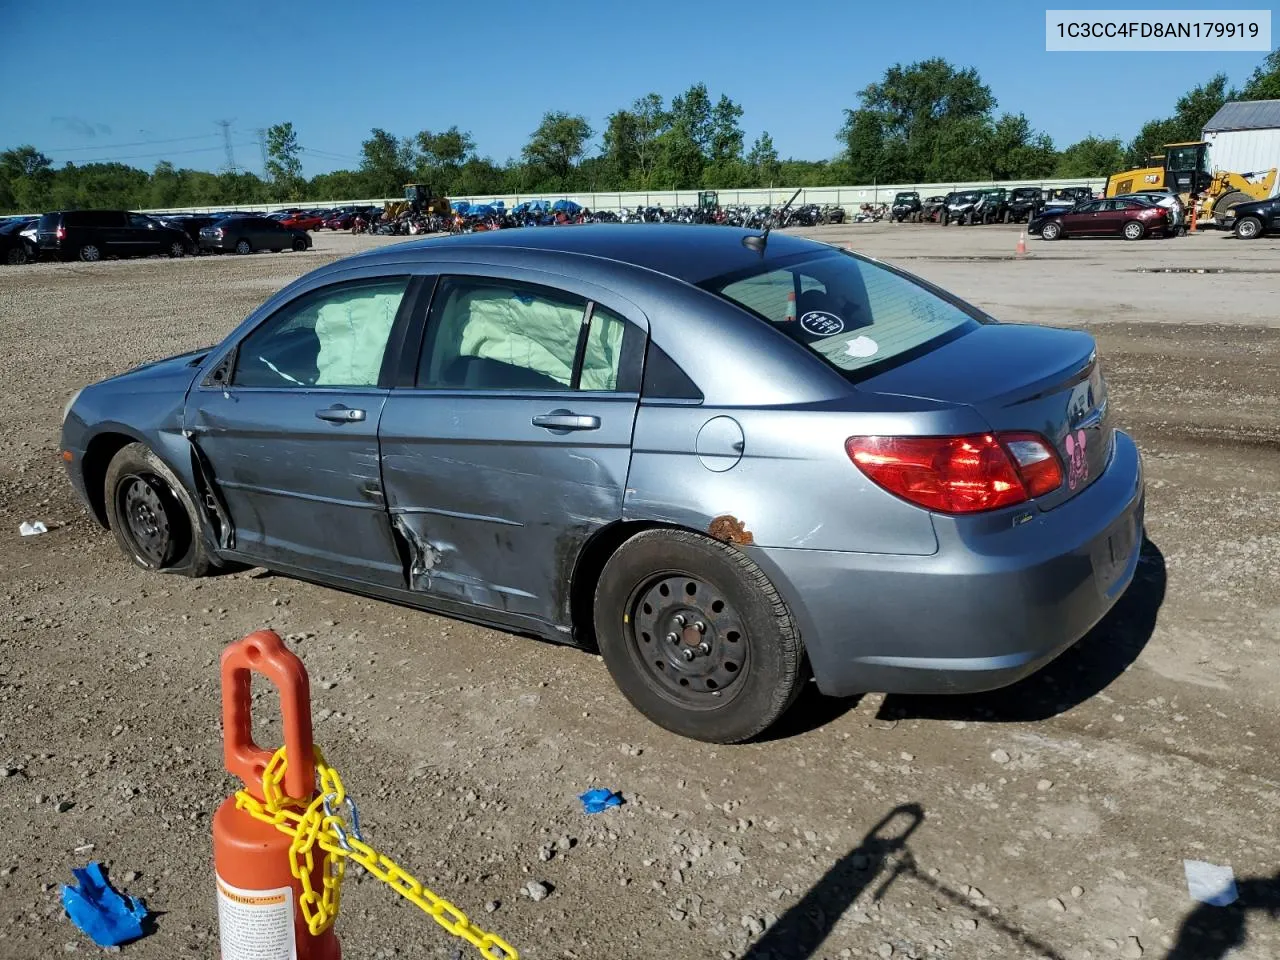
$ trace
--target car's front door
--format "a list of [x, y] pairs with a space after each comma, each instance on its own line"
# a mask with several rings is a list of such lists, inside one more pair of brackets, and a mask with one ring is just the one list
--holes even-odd
[[1097, 218], [1101, 208], [1101, 203], [1097, 201], [1080, 205], [1063, 215], [1062, 220], [1065, 231], [1070, 234], [1079, 236], [1094, 235], [1098, 234], [1098, 227]]
[[130, 255], [148, 255], [160, 252], [167, 251], [167, 244], [160, 241], [162, 231], [156, 230], [157, 224], [147, 216], [135, 213], [128, 213], [125, 230]]
[[539, 284], [490, 276], [442, 276], [433, 297], [420, 362], [410, 388], [394, 390], [385, 408], [380, 431], [383, 474], [391, 520], [409, 557], [410, 587], [436, 599], [497, 610], [499, 619], [535, 618], [568, 628], [569, 582], [582, 545], [598, 529], [621, 518], [648, 321], [636, 307], [619, 298], [558, 276]]
[[240, 340], [233, 352], [211, 369], [188, 396], [184, 426], [203, 461], [202, 467], [234, 530], [233, 552], [252, 562], [385, 586], [404, 587], [404, 576], [385, 508], [378, 454], [377, 428], [389, 390], [384, 370], [411, 309], [410, 278], [399, 276], [347, 281], [314, 289], [284, 304]]

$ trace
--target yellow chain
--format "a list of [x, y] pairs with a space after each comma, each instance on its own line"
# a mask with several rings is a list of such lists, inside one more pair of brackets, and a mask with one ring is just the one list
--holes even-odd
[[[284, 747], [276, 751], [263, 774], [264, 803], [243, 790], [236, 792], [236, 808], [290, 836], [290, 864], [292, 875], [300, 881], [303, 891], [298, 903], [311, 935], [319, 935], [332, 925], [340, 908], [341, 885], [348, 857], [422, 910], [449, 933], [470, 943], [488, 960], [518, 960], [518, 952], [503, 939], [474, 925], [458, 907], [424, 887], [421, 883], [391, 860], [354, 835], [354, 830], [335, 809], [349, 801], [338, 772], [327, 764], [319, 747], [314, 747], [316, 772], [319, 783], [318, 795], [309, 804], [285, 795], [281, 786], [288, 766]], [[316, 892], [311, 881], [317, 846], [324, 856], [321, 862], [322, 891]]]

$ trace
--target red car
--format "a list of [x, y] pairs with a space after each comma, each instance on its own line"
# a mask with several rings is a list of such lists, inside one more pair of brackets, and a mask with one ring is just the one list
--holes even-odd
[[347, 230], [351, 228], [354, 222], [355, 214], [351, 212], [338, 212], [323, 222], [323, 226], [331, 230]]
[[297, 213], [281, 219], [280, 223], [288, 228], [312, 231], [319, 230], [325, 220], [320, 216], [307, 213]]
[[1028, 234], [1039, 234], [1045, 241], [1068, 237], [1122, 236], [1125, 240], [1139, 240], [1154, 234], [1171, 237], [1172, 232], [1169, 228], [1169, 210], [1140, 200], [1126, 199], [1101, 199], [1086, 202], [1067, 209], [1048, 208], [1028, 226]]

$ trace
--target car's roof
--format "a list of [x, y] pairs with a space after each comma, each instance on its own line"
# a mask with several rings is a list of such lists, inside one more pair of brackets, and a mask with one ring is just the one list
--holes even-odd
[[700, 283], [711, 278], [796, 254], [822, 252], [826, 246], [803, 238], [771, 231], [763, 257], [742, 243], [744, 236], [759, 235], [759, 231], [721, 226], [677, 224], [586, 224], [560, 227], [522, 228], [422, 239], [379, 249], [361, 257], [402, 261], [407, 251], [427, 260], [440, 251], [482, 251], [505, 258], [518, 259], [520, 251], [538, 251], [572, 258], [585, 257], [609, 260], [653, 271], [690, 283]]

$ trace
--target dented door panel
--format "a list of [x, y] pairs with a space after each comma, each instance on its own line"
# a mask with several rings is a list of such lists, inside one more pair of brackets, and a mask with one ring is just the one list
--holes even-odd
[[[583, 542], [599, 528], [621, 518], [637, 396], [563, 393], [557, 396], [502, 395], [416, 390], [394, 392], [384, 411], [380, 430], [384, 481], [391, 522], [407, 548], [410, 589], [423, 595], [541, 619], [568, 629], [569, 580]], [[563, 408], [600, 422], [594, 430], [557, 431], [534, 425], [533, 419]]]

